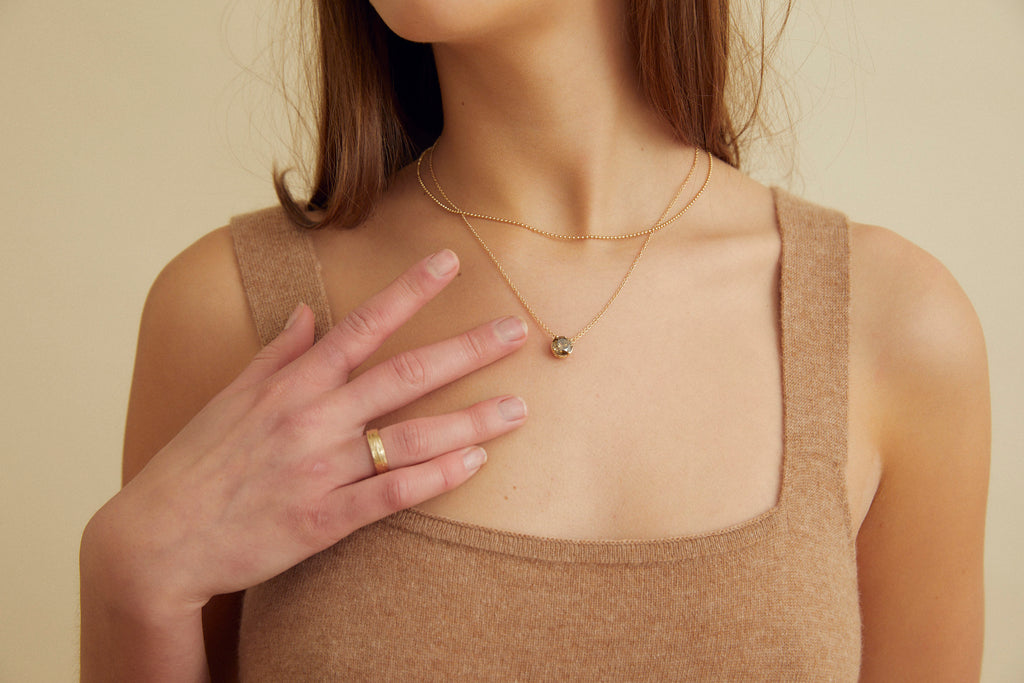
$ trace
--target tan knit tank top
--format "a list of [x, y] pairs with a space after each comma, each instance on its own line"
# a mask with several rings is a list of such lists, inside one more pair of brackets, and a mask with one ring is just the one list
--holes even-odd
[[[603, 541], [552, 539], [490, 529], [409, 510], [370, 525], [245, 595], [240, 638], [240, 669], [243, 681], [622, 681], [711, 680], [856, 681], [860, 663], [860, 627], [855, 550], [846, 492], [849, 227], [844, 217], [775, 190], [777, 214], [782, 239], [780, 288], [784, 427], [782, 488], [776, 507], [752, 520], [711, 534], [640, 541]], [[278, 209], [235, 218], [231, 225], [242, 278], [263, 343], [275, 337], [298, 301], [310, 303], [319, 318], [318, 335], [331, 324], [323, 284], [308, 236], [290, 226]]]

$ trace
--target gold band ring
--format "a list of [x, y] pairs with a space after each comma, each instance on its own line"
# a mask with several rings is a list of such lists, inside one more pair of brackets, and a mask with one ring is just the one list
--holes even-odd
[[382, 474], [390, 470], [387, 460], [382, 440], [377, 429], [370, 429], [365, 434], [368, 443], [376, 474]]

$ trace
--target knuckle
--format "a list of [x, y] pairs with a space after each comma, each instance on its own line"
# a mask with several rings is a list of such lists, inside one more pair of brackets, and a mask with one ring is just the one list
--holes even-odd
[[460, 481], [451, 467], [442, 466], [438, 468], [438, 475], [440, 478], [443, 491], [449, 491], [459, 485]]
[[482, 437], [489, 433], [490, 429], [490, 421], [487, 409], [483, 406], [476, 406], [468, 411], [468, 418], [473, 435], [479, 440]]
[[299, 441], [308, 435], [319, 430], [323, 423], [323, 412], [318, 406], [308, 406], [301, 409], [281, 414], [278, 419], [276, 431], [289, 441]]
[[476, 332], [467, 332], [461, 336], [461, 340], [464, 351], [468, 358], [476, 360], [486, 358], [488, 346], [484, 338]]
[[320, 504], [295, 504], [289, 508], [290, 523], [297, 541], [316, 549], [323, 545], [323, 539], [330, 537], [330, 532], [336, 521], [330, 509]]
[[404, 472], [396, 472], [384, 482], [384, 486], [382, 490], [382, 495], [385, 507], [391, 511], [398, 511], [407, 508], [414, 504], [410, 482]]
[[404, 424], [394, 432], [395, 446], [398, 451], [415, 460], [421, 457], [428, 451], [429, 439], [422, 422], [418, 421], [411, 421]]
[[321, 484], [329, 479], [332, 468], [329, 458], [315, 455], [303, 458], [297, 461], [294, 466], [296, 475], [310, 481], [315, 485]]
[[269, 344], [265, 345], [256, 353], [251, 362], [253, 364], [267, 363], [273, 361], [275, 357], [275, 352], [273, 342]]
[[396, 285], [400, 288], [404, 297], [419, 300], [424, 298], [426, 294], [421, 282], [419, 273], [406, 273], [395, 281]]
[[381, 335], [385, 327], [383, 318], [377, 310], [365, 305], [361, 305], [349, 312], [344, 319], [343, 326], [345, 330], [360, 337], [375, 338]]
[[278, 374], [275, 374], [257, 385], [254, 390], [254, 404], [261, 406], [267, 406], [280, 403], [289, 391], [291, 383]]
[[393, 357], [390, 361], [391, 369], [400, 381], [414, 388], [421, 388], [427, 384], [429, 374], [426, 366], [422, 359], [414, 352], [405, 352]]

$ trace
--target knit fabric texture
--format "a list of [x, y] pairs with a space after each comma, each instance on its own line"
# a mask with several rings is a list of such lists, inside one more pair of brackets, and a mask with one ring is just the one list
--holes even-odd
[[[846, 491], [849, 233], [846, 217], [774, 189], [781, 243], [779, 291], [784, 417], [782, 486], [776, 507], [751, 520], [710, 534], [650, 540], [565, 540], [512, 533], [407, 510], [363, 528], [288, 571], [246, 592], [240, 634], [240, 669], [243, 681], [761, 681], [857, 681], [861, 639], [855, 549]], [[264, 344], [276, 335], [299, 300], [309, 304], [317, 315], [318, 336], [331, 325], [322, 278], [307, 235], [289, 224], [280, 210], [271, 209], [233, 219], [231, 226], [245, 289]]]

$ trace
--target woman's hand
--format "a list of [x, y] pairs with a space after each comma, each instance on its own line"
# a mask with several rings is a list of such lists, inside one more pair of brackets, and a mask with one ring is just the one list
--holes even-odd
[[300, 305], [283, 331], [92, 519], [83, 541], [83, 568], [88, 560], [104, 585], [113, 586], [127, 611], [134, 605], [151, 615], [196, 613], [214, 595], [241, 590], [270, 578], [373, 521], [457, 487], [478, 470], [486, 456], [475, 445], [522, 425], [526, 412], [519, 398], [502, 396], [450, 414], [407, 421], [380, 429], [391, 471], [376, 476], [364, 431], [367, 423], [516, 350], [526, 337], [526, 325], [516, 318], [500, 319], [441, 342], [397, 355], [349, 381], [350, 375], [382, 342], [451, 281], [459, 268], [455, 255], [446, 249], [419, 263], [351, 313], [314, 346], [312, 311]]

